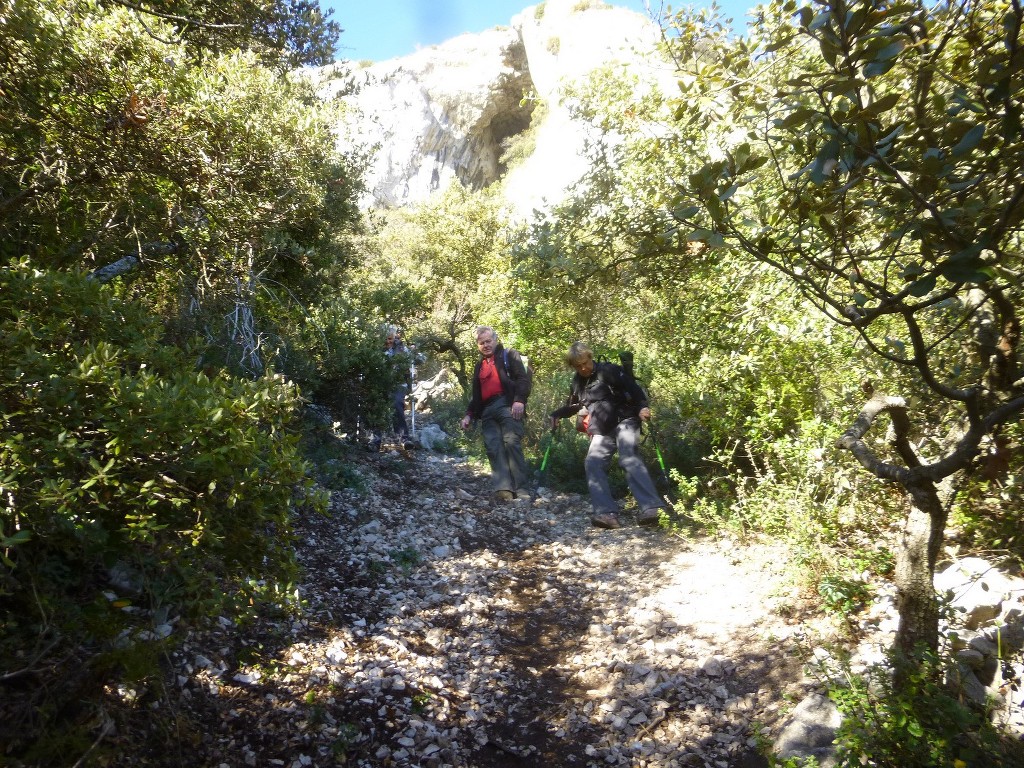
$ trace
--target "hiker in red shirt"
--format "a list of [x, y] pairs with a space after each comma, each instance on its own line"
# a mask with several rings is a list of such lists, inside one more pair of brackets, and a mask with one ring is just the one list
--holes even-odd
[[481, 325], [476, 331], [477, 346], [481, 356], [474, 370], [472, 381], [472, 396], [461, 426], [466, 431], [475, 420], [480, 422], [485, 447], [491, 468], [495, 500], [508, 501], [517, 498], [530, 498], [527, 488], [528, 470], [521, 446], [524, 429], [525, 406], [530, 392], [531, 382], [521, 355], [515, 350], [503, 348], [493, 328]]

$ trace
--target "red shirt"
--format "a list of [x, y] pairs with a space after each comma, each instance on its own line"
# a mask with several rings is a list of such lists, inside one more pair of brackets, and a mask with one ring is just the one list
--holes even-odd
[[479, 377], [481, 389], [481, 399], [483, 403], [491, 398], [503, 394], [503, 390], [497, 369], [496, 368], [493, 356], [482, 360]]

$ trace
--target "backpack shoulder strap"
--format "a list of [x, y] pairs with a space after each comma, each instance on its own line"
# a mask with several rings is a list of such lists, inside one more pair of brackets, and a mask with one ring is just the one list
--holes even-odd
[[509, 362], [510, 354], [513, 360], [517, 359], [521, 359], [520, 353], [514, 349], [503, 348], [503, 360], [506, 373], [511, 379], [511, 370]]

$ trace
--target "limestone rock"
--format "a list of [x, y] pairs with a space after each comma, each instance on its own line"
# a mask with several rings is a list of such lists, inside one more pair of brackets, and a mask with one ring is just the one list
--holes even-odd
[[775, 745], [778, 755], [784, 760], [793, 757], [804, 758], [815, 757], [821, 766], [832, 766], [836, 764], [834, 745], [835, 735], [842, 721], [842, 717], [835, 705], [827, 698], [819, 694], [811, 694], [799, 703], [784, 725]]
[[[351, 77], [332, 79], [330, 69], [317, 72], [321, 97], [343, 101], [345, 117], [339, 129], [339, 145], [348, 151], [354, 144], [372, 153], [362, 205], [367, 208], [390, 208], [416, 204], [445, 189], [454, 179], [476, 190], [503, 180], [503, 190], [514, 211], [524, 216], [546, 201], [558, 201], [565, 189], [587, 169], [582, 150], [590, 128], [572, 115], [563, 97], [567, 86], [579, 83], [597, 68], [619, 64], [633, 68], [651, 56], [660, 34], [657, 24], [639, 13], [601, 4], [584, 7], [576, 0], [549, 0], [520, 12], [507, 27], [497, 27], [478, 34], [466, 34], [403, 57], [364, 66], [350, 62]], [[533, 147], [510, 172], [502, 162], [509, 140], [530, 129], [534, 134]], [[654, 83], [663, 75], [671, 88], [671, 67], [645, 67], [644, 82]], [[536, 104], [544, 103], [536, 122], [532, 125]]]
[[936, 591], [949, 597], [953, 607], [965, 612], [964, 626], [969, 629], [976, 629], [1000, 615], [1004, 601], [1013, 595], [1020, 595], [1024, 584], [1011, 580], [1001, 573], [991, 564], [980, 558], [966, 558], [951, 565], [935, 575], [934, 582]]

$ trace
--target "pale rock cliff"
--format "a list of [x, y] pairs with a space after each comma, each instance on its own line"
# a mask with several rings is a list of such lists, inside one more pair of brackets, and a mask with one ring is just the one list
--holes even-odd
[[660, 28], [647, 17], [626, 9], [594, 3], [583, 11], [579, 0], [550, 0], [542, 5], [528, 8], [514, 18], [512, 23], [523, 43], [533, 89], [548, 107], [545, 117], [535, 128], [535, 148], [525, 162], [513, 169], [504, 180], [504, 194], [514, 209], [523, 215], [560, 199], [567, 188], [585, 172], [588, 164], [583, 152], [586, 139], [596, 136], [596, 129], [574, 118], [563, 97], [566, 87], [583, 83], [592, 73], [603, 67], [624, 66], [653, 86], [672, 71], [653, 51], [660, 37]]
[[[586, 168], [581, 152], [589, 127], [573, 119], [561, 96], [566, 85], [581, 80], [597, 68], [618, 62], [651, 70], [649, 55], [660, 34], [657, 26], [646, 17], [625, 9], [577, 0], [551, 0], [517, 14], [509, 27], [498, 27], [479, 34], [467, 34], [410, 55], [353, 69], [357, 92], [342, 96], [347, 108], [345, 139], [374, 149], [367, 177], [368, 192], [363, 206], [383, 208], [412, 205], [445, 188], [454, 179], [475, 189], [501, 181], [509, 204], [523, 216], [548, 201], [556, 201]], [[500, 162], [506, 141], [530, 128], [534, 131], [533, 151], [510, 172]], [[324, 98], [337, 95], [343, 84], [329, 81], [320, 88]], [[530, 127], [537, 101], [544, 102], [543, 117]], [[659, 74], [670, 72], [662, 63]]]

